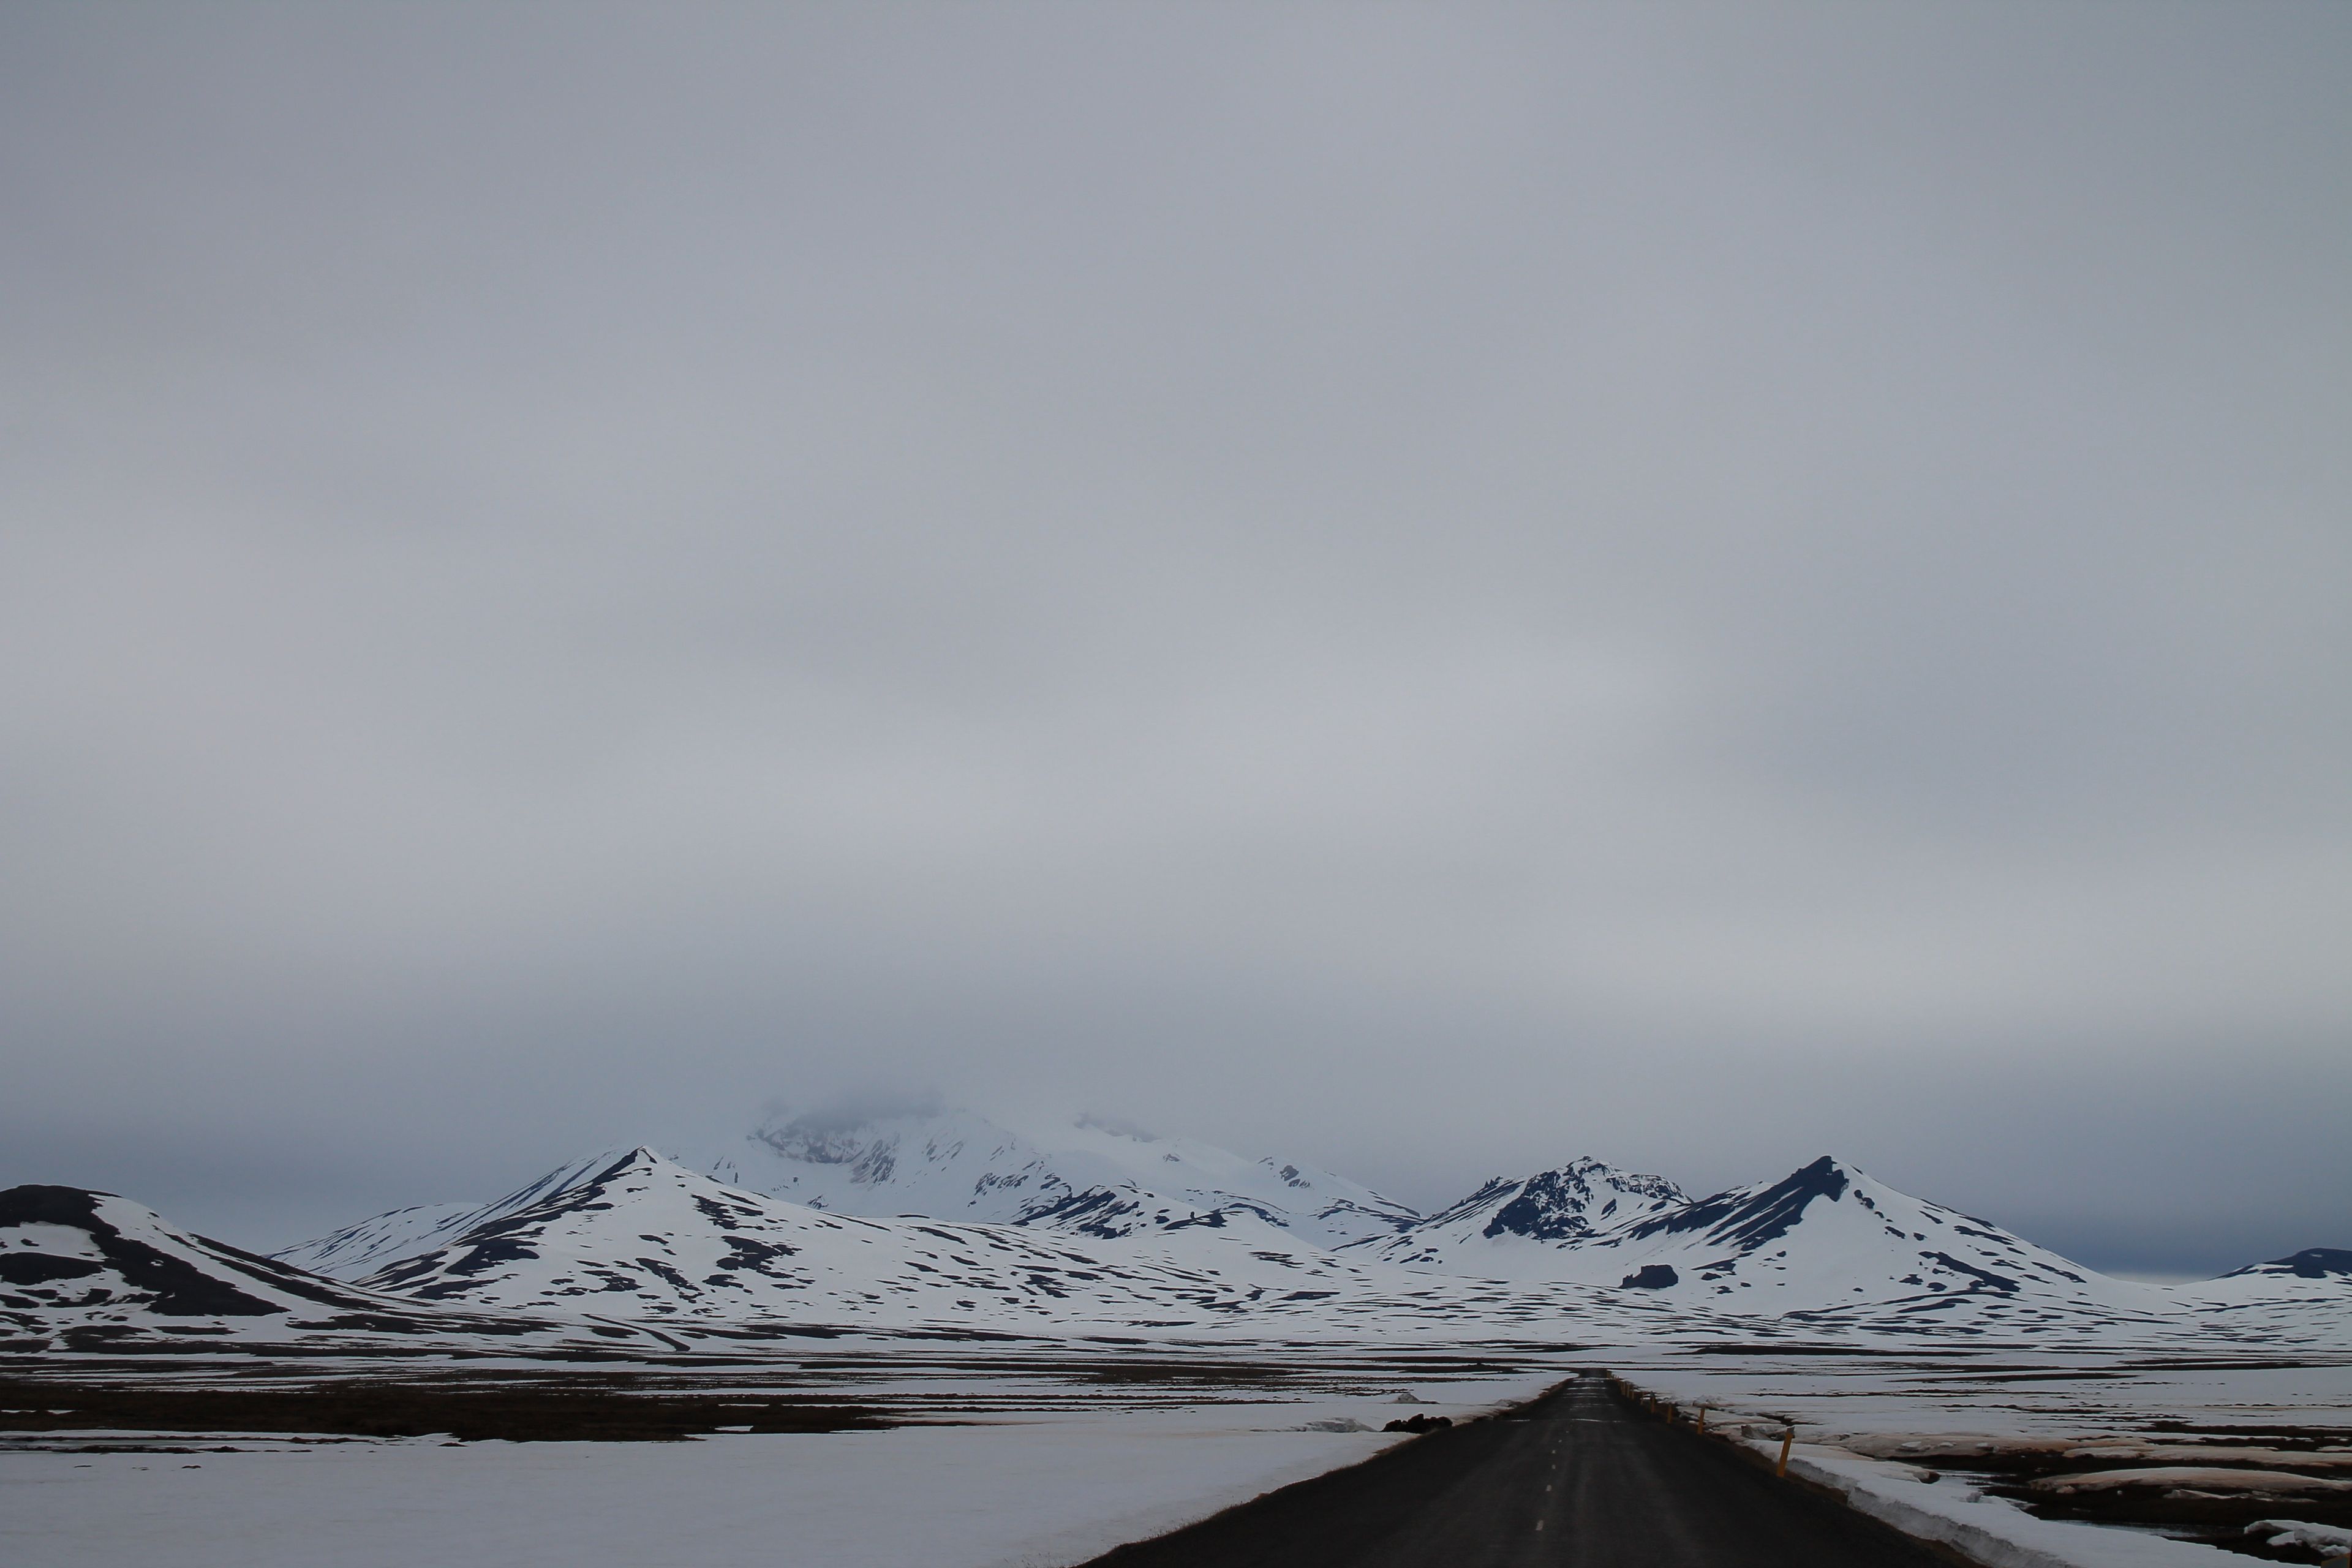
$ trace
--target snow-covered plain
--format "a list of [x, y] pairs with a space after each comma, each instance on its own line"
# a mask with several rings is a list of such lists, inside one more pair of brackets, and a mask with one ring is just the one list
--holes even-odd
[[1977, 1436], [1997, 1441], [2140, 1442], [2154, 1426], [2310, 1427], [2352, 1417], [2352, 1354], [2136, 1358], [2002, 1345], [1816, 1354], [1662, 1337], [1612, 1345], [1501, 1346], [1444, 1366], [1421, 1351], [1291, 1346], [1239, 1362], [1227, 1347], [1195, 1347], [1196, 1362], [1156, 1352], [1152, 1375], [1132, 1383], [1098, 1374], [1139, 1365], [1108, 1346], [1055, 1360], [1040, 1345], [926, 1350], [885, 1340], [835, 1346], [787, 1380], [828, 1397], [879, 1405], [918, 1423], [884, 1431], [720, 1436], [668, 1444], [477, 1443], [47, 1433], [0, 1448], [0, 1562], [34, 1568], [140, 1563], [194, 1568], [466, 1568], [500, 1564], [607, 1568], [664, 1563], [1057, 1568], [1374, 1452], [1395, 1438], [1365, 1428], [1417, 1409], [1460, 1416], [1526, 1398], [1581, 1367], [1604, 1367], [1770, 1452], [1786, 1423], [1797, 1430], [1793, 1468], [1903, 1528], [1946, 1540], [1994, 1568], [2220, 1568], [2239, 1561], [2216, 1548], [2095, 1525], [2039, 1520], [1951, 1475], [1927, 1482], [1916, 1450]]
[[680, 1444], [343, 1444], [191, 1455], [21, 1453], [0, 1456], [0, 1559], [20, 1568], [91, 1568], [95, 1564], [170, 1564], [181, 1568], [373, 1568], [693, 1563], [960, 1568], [1071, 1563], [1377, 1450], [1389, 1438], [1318, 1431], [1234, 1430], [1198, 1416], [1150, 1415], [988, 1428], [904, 1428], [886, 1432], [723, 1436]]
[[[886, 1356], [861, 1396], [898, 1388], [977, 1411], [961, 1424], [811, 1435], [724, 1436], [681, 1443], [444, 1443], [440, 1440], [128, 1439], [196, 1452], [72, 1451], [76, 1438], [45, 1436], [42, 1448], [0, 1451], [0, 1561], [15, 1568], [633, 1568], [667, 1563], [845, 1568], [1055, 1568], [1179, 1525], [1289, 1482], [1362, 1459], [1399, 1438], [1376, 1428], [1399, 1414], [1398, 1392], [1417, 1388], [1415, 1408], [1460, 1416], [1532, 1395], [1557, 1374], [1527, 1363], [1504, 1375], [1400, 1384], [1350, 1366], [1332, 1386], [1286, 1398], [1254, 1390], [1070, 1400], [1048, 1380], [895, 1376]], [[122, 1434], [80, 1440], [120, 1446]]]

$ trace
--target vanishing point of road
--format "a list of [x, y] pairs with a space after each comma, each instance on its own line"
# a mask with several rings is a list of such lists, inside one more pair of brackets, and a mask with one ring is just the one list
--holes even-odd
[[1949, 1560], [1824, 1496], [1774, 1476], [1716, 1442], [1633, 1411], [1601, 1375], [1586, 1374], [1524, 1406], [1400, 1444], [1365, 1463], [1291, 1486], [1169, 1535], [1116, 1549], [1087, 1568], [1948, 1568]]

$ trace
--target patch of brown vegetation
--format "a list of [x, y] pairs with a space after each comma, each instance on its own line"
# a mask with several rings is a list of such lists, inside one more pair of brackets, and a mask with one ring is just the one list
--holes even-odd
[[444, 1435], [461, 1440], [559, 1441], [675, 1441], [728, 1429], [769, 1433], [871, 1430], [899, 1424], [877, 1407], [762, 1394], [631, 1393], [605, 1387], [490, 1386], [362, 1381], [325, 1383], [296, 1388], [104, 1386], [40, 1379], [0, 1378], [0, 1432], [142, 1431], [212, 1435], [270, 1433], [406, 1437]]

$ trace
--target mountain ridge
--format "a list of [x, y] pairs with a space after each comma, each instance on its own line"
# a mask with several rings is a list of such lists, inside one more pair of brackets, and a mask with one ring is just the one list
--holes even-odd
[[[1528, 1176], [1497, 1177], [1426, 1217], [1356, 1183], [1295, 1163], [1259, 1159], [1087, 1116], [1056, 1125], [1037, 1139], [973, 1112], [929, 1107], [865, 1117], [771, 1114], [729, 1150], [685, 1162], [728, 1185], [829, 1215], [1012, 1226], [1092, 1246], [1195, 1232], [1262, 1231], [1268, 1245], [1320, 1249], [1339, 1258], [1456, 1278], [1591, 1286], [1773, 1315], [1892, 1302], [1917, 1314], [1948, 1314], [1949, 1299], [1994, 1296], [2122, 1307], [2143, 1287], [2103, 1275], [1985, 1222], [1886, 1187], [1849, 1161], [1824, 1154], [1784, 1176], [1695, 1198], [1666, 1178], [1621, 1170], [1589, 1155]], [[556, 1169], [494, 1203], [395, 1210], [277, 1254], [277, 1258], [354, 1281], [510, 1218], [632, 1151], [616, 1147]], [[2269, 1280], [2284, 1261], [2236, 1271]]]
[[1317, 1245], [1331, 1246], [1392, 1232], [1420, 1217], [1412, 1207], [1306, 1162], [1269, 1155], [1255, 1160], [1200, 1141], [1161, 1137], [1094, 1115], [1043, 1121], [1017, 1130], [972, 1111], [925, 1110], [846, 1121], [828, 1115], [772, 1116], [716, 1158], [687, 1161], [748, 1189], [824, 1210], [880, 1217], [900, 1215], [1062, 1229], [1102, 1238], [1207, 1223], [1212, 1215], [1244, 1213]]
[[[1625, 1334], [1750, 1341], [1801, 1336], [2078, 1338], [2181, 1344], [2336, 1343], [2352, 1322], [2352, 1279], [2330, 1249], [2311, 1249], [2189, 1289], [2113, 1281], [1955, 1211], [1908, 1197], [1829, 1155], [1779, 1178], [1677, 1204], [1671, 1184], [1582, 1160], [1565, 1167], [1583, 1183], [1502, 1182], [1430, 1218], [1539, 1271], [1445, 1271], [1388, 1260], [1372, 1246], [1315, 1247], [1246, 1207], [1219, 1208], [1158, 1228], [1080, 1235], [1067, 1222], [1019, 1226], [835, 1214], [733, 1186], [639, 1145], [568, 1163], [477, 1213], [462, 1232], [428, 1225], [429, 1247], [349, 1283], [186, 1234], [127, 1199], [70, 1188], [16, 1188], [0, 1195], [0, 1322], [14, 1345], [89, 1351], [225, 1342], [385, 1347], [502, 1343], [521, 1353], [637, 1354], [856, 1332], [972, 1339], [1360, 1341], [1602, 1340]], [[1496, 1220], [1527, 1191], [1543, 1201], [1507, 1224]], [[1628, 1190], [1645, 1201], [1608, 1210], [1610, 1195]], [[337, 1232], [381, 1242], [386, 1230]]]
[[[1785, 1313], [1890, 1302], [1919, 1313], [1947, 1312], [1946, 1300], [1988, 1294], [2118, 1308], [2134, 1302], [2140, 1288], [2097, 1273], [1987, 1223], [1889, 1188], [1848, 1161], [1825, 1153], [1785, 1176], [1691, 1199], [1660, 1178], [1627, 1175], [1590, 1158], [1517, 1182], [1491, 1183], [1470, 1199], [1370, 1249], [1405, 1267], [1490, 1274], [1513, 1279], [1550, 1279], [1672, 1294], [1685, 1300], [1758, 1295], [1737, 1310]], [[1597, 1211], [1594, 1198], [1627, 1191], [1641, 1202]], [[1530, 1214], [1506, 1220], [1522, 1195], [1538, 1200]]]

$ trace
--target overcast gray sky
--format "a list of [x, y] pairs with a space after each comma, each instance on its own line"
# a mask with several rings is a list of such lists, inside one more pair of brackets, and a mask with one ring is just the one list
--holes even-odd
[[2336, 5], [149, 6], [16, 4], [0, 13], [0, 1178], [110, 1186], [236, 1242], [270, 1246], [393, 1204], [487, 1194], [604, 1142], [745, 1127], [769, 1101], [931, 1088], [963, 1102], [1054, 1102], [1336, 1167], [1419, 1204], [1587, 1152], [1706, 1188], [1780, 1173], [1825, 1149], [2104, 1267], [2200, 1270], [2352, 1235], [2352, 11]]

